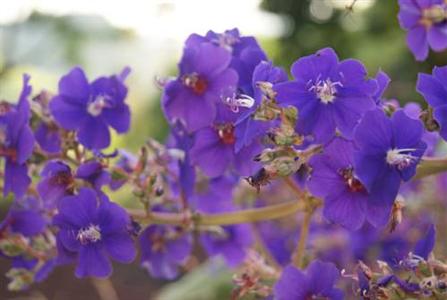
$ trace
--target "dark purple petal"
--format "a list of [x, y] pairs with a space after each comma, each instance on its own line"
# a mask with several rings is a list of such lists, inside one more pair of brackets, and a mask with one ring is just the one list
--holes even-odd
[[132, 262], [135, 258], [136, 254], [136, 250], [133, 242], [129, 234], [125, 233], [120, 233], [122, 234], [117, 234], [109, 235], [103, 239], [104, 246], [109, 255], [115, 260], [122, 263], [128, 263]]
[[425, 28], [421, 26], [422, 27], [415, 27], [409, 30], [408, 33], [407, 38], [407, 42], [408, 46], [414, 55], [416, 59], [416, 60], [421, 61], [425, 60], [427, 57], [429, 52], [429, 48], [427, 38], [427, 33]]
[[56, 153], [61, 151], [61, 141], [59, 133], [57, 129], [53, 129], [51, 128], [43, 122], [38, 126], [38, 127], [35, 133], [35, 136], [36, 140], [41, 148], [45, 151], [49, 153]]
[[59, 93], [61, 96], [69, 98], [71, 102], [72, 101], [79, 104], [86, 104], [88, 100], [90, 92], [90, 88], [87, 79], [83, 70], [78, 67], [74, 67], [67, 75], [63, 76], [59, 82]]
[[58, 124], [65, 129], [70, 130], [77, 129], [80, 125], [84, 123], [85, 119], [88, 117], [88, 113], [86, 107], [81, 104], [67, 101], [67, 99], [60, 95], [53, 98], [49, 104], [50, 111], [53, 116]]
[[430, 47], [435, 51], [442, 51], [446, 49], [447, 47], [447, 26], [444, 24], [440, 25], [435, 25], [428, 29], [428, 34], [427, 36]]
[[104, 109], [102, 113], [102, 115], [107, 123], [119, 133], [125, 133], [129, 130], [130, 126], [130, 120], [131, 116], [130, 114], [130, 110], [128, 106], [128, 105], [123, 104], [125, 105], [120, 105], [112, 109]]
[[11, 231], [15, 233], [19, 233], [25, 236], [33, 236], [43, 232], [47, 223], [43, 216], [36, 211], [28, 210], [11, 210], [8, 216], [7, 215], [7, 220], [11, 227]]
[[95, 245], [87, 245], [89, 246], [82, 247], [79, 252], [78, 264], [75, 273], [76, 277], [80, 278], [88, 276], [91, 276], [103, 278], [108, 277], [112, 272], [112, 268], [111, 264], [109, 260], [103, 252], [101, 248]]
[[[447, 104], [447, 88], [443, 85], [441, 81], [435, 77], [427, 74], [419, 73], [418, 76], [417, 87], [417, 91], [424, 96], [425, 100], [433, 107], [438, 107], [438, 106]], [[433, 72], [436, 72], [438, 70], [438, 73], [447, 68], [437, 68], [436, 66]]]
[[289, 265], [282, 271], [280, 279], [276, 283], [274, 287], [274, 291], [275, 299], [282, 300], [306, 300], [309, 295], [310, 283], [305, 274], [293, 266]]
[[77, 137], [80, 143], [86, 147], [90, 149], [102, 149], [108, 147], [110, 144], [110, 133], [108, 128], [103, 119], [99, 117], [88, 117], [82, 124], [79, 128], [77, 132]]
[[26, 164], [19, 165], [13, 162], [6, 158], [5, 168], [3, 193], [5, 197], [7, 195], [11, 192], [15, 194], [16, 198], [21, 198], [26, 192], [28, 187], [31, 182], [31, 178], [28, 175], [28, 169]]
[[415, 246], [414, 250], [414, 254], [419, 256], [427, 260], [429, 255], [433, 251], [436, 239], [436, 232], [435, 227], [432, 223], [423, 237], [419, 240]]
[[322, 262], [317, 260], [314, 261], [307, 267], [306, 272], [308, 276], [311, 290], [313, 294], [317, 295], [317, 294], [332, 290], [333, 286], [340, 277], [340, 273], [334, 264], [330, 263]]
[[17, 146], [17, 155], [16, 160], [18, 164], [22, 164], [26, 162], [26, 161], [31, 155], [33, 151], [34, 145], [34, 136], [31, 129], [28, 125], [24, 125], [26, 126], [23, 126], [20, 134]]

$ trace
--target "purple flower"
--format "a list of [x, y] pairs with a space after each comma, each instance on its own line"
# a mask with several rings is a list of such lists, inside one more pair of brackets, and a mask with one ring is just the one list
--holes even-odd
[[31, 237], [43, 232], [47, 224], [47, 221], [38, 210], [30, 208], [23, 208], [15, 206], [9, 210], [7, 215], [4, 220], [0, 224], [0, 237], [5, 230], [15, 234], [20, 234], [27, 237]]
[[373, 98], [377, 106], [382, 106], [383, 104], [383, 95], [389, 84], [391, 80], [389, 76], [384, 72], [383, 71], [379, 71], [376, 76], [375, 78], [377, 82], [378, 88], [375, 93], [374, 92]]
[[92, 189], [81, 188], [78, 195], [65, 197], [60, 200], [59, 208], [59, 212], [53, 219], [53, 224], [59, 227], [59, 231], [57, 235], [58, 240], [65, 249], [72, 253], [77, 253], [77, 267], [75, 273], [77, 277], [93, 276], [98, 277], [106, 277], [110, 275], [112, 271], [112, 267], [109, 258], [110, 257], [119, 262], [126, 263], [130, 263], [135, 257], [136, 253], [133, 242], [128, 232], [128, 227], [130, 223], [130, 219], [125, 210], [115, 203], [108, 201], [99, 201], [96, 194]]
[[[434, 67], [432, 75], [424, 74], [420, 73], [418, 76], [417, 88], [418, 92], [422, 94], [427, 102], [433, 109], [433, 116], [440, 126], [440, 136], [445, 140], [447, 140], [447, 65], [442, 67]], [[445, 39], [447, 40], [447, 36]]]
[[430, 223], [430, 225], [425, 233], [418, 241], [415, 246], [414, 250], [414, 254], [426, 260], [428, 259], [428, 257], [433, 250], [435, 245], [436, 237], [436, 230], [434, 225]]
[[79, 166], [74, 177], [82, 179], [86, 181], [91, 184], [91, 185], [97, 192], [101, 192], [102, 185], [111, 184], [111, 177], [110, 173], [106, 171], [101, 163], [97, 161], [88, 161]]
[[123, 83], [129, 72], [128, 68], [124, 69], [120, 75], [115, 75], [108, 77], [99, 77], [90, 84], [81, 68], [77, 67], [71, 70], [67, 75], [63, 76], [59, 82], [59, 94], [52, 99], [49, 105], [50, 110], [56, 121], [60, 126], [67, 130], [75, 130], [80, 143], [90, 149], [101, 149], [110, 146], [110, 134], [108, 126], [112, 127], [117, 133], [124, 133], [128, 131], [130, 124], [130, 111], [128, 106], [124, 101], [127, 94], [127, 88]]
[[230, 67], [236, 71], [238, 75], [238, 86], [241, 91], [246, 94], [252, 94], [253, 90], [252, 81], [252, 75], [255, 68], [261, 61], [267, 60], [267, 56], [261, 48], [254, 37], [250, 36], [241, 36], [238, 29], [234, 27], [234, 29], [226, 31], [222, 33], [218, 33], [211, 31], [208, 32], [205, 37], [196, 34], [192, 34], [185, 43], [187, 47], [193, 47], [205, 42], [209, 42], [218, 46], [228, 51], [231, 55]]
[[408, 31], [407, 40], [408, 46], [414, 55], [417, 61], [421, 61], [427, 58], [429, 50], [429, 46], [435, 51], [441, 51], [447, 48], [447, 20], [446, 15], [447, 7], [444, 0], [399, 0], [400, 11], [398, 16], [401, 27]]
[[401, 110], [394, 113], [391, 119], [386, 117], [383, 111], [378, 110], [367, 112], [355, 130], [355, 140], [358, 150], [354, 154], [354, 168], [358, 177], [370, 195], [370, 201], [378, 205], [390, 206], [397, 195], [400, 185], [401, 180], [407, 181], [413, 177], [416, 171], [416, 167], [425, 151], [427, 145], [421, 140], [424, 130], [421, 122], [410, 118]]
[[299, 116], [297, 124], [297, 132], [306, 135], [312, 134], [317, 142], [325, 142], [335, 135], [337, 128], [346, 138], [351, 138], [355, 126], [365, 112], [375, 107], [373, 97], [377, 89], [377, 84], [375, 80], [366, 78], [367, 72], [363, 65], [357, 60], [349, 59], [339, 62], [337, 55], [332, 48], [325, 48], [312, 55], [298, 59], [291, 67], [291, 72], [295, 79], [294, 81], [278, 84], [274, 86], [277, 96], [278, 102], [283, 105], [293, 105], [298, 108]]
[[216, 115], [216, 105], [221, 102], [221, 97], [223, 92], [234, 90], [236, 86], [238, 78], [237, 73], [229, 67], [231, 60], [231, 55], [228, 51], [209, 42], [205, 42], [192, 47], [185, 47], [182, 59], [179, 64], [179, 74], [177, 79], [169, 82], [165, 87], [162, 100], [165, 113], [168, 118], [172, 122], [178, 119], [185, 123], [186, 128], [189, 132], [193, 132], [201, 128], [211, 125]]
[[[268, 82], [272, 84], [275, 84], [287, 81], [287, 74], [281, 67], [275, 67], [271, 62], [261, 61], [256, 67], [253, 73], [252, 83], [253, 93], [253, 99], [254, 101], [252, 105], [247, 105], [248, 109], [243, 110], [236, 123], [236, 129], [235, 133], [236, 137], [236, 143], [235, 148], [236, 152], [240, 151], [244, 146], [249, 146], [253, 141], [255, 139], [263, 136], [267, 133], [268, 129], [272, 127], [274, 122], [270, 122], [255, 120], [253, 119], [253, 115], [261, 103], [263, 95], [260, 89], [257, 85], [258, 82]], [[232, 99], [232, 103], [239, 104], [237, 103], [245, 100], [237, 95]], [[238, 106], [234, 106], [238, 109]]]
[[206, 127], [196, 132], [194, 137], [195, 141], [190, 151], [191, 163], [200, 167], [203, 172], [208, 176], [213, 178], [223, 175], [228, 169], [234, 169], [238, 175], [245, 176], [251, 175], [259, 168], [259, 164], [253, 160], [255, 156], [259, 154], [262, 149], [259, 141], [254, 140], [249, 145], [242, 147], [238, 153], [235, 147], [236, 141], [236, 137], [235, 133], [237, 125], [235, 125], [237, 115], [230, 111], [223, 104], [219, 104], [219, 113], [211, 127]]
[[51, 125], [44, 123], [46, 122], [41, 122], [38, 126], [35, 132], [35, 137], [37, 142], [41, 148], [45, 151], [49, 153], [57, 153], [61, 151], [61, 140], [58, 127]]
[[[240, 224], [234, 225], [221, 226], [209, 228], [200, 235], [200, 241], [207, 253], [211, 256], [222, 255], [228, 266], [235, 267], [243, 263], [247, 252], [253, 242], [250, 225], [246, 224]], [[197, 197], [197, 204], [198, 210], [207, 213], [215, 213], [236, 210], [232, 203], [232, 191], [235, 183], [233, 178], [229, 178], [221, 177], [210, 181], [208, 192]]]
[[37, 190], [40, 197], [44, 202], [45, 207], [51, 209], [56, 207], [58, 202], [62, 197], [72, 194], [73, 190], [73, 186], [74, 180], [70, 167], [61, 161], [49, 161], [45, 166], [41, 173], [42, 179], [37, 185]]
[[142, 232], [139, 238], [141, 253], [141, 263], [155, 278], [172, 279], [178, 276], [178, 270], [181, 265], [185, 264], [192, 250], [192, 237], [189, 233], [185, 234], [180, 227], [155, 225], [151, 225]]
[[333, 287], [340, 276], [336, 266], [331, 263], [327, 263], [316, 260], [311, 263], [304, 272], [291, 265], [287, 266], [283, 271], [280, 278], [274, 287], [274, 293], [275, 299], [282, 300], [298, 300], [317, 299], [320, 297], [325, 299], [338, 300], [344, 299], [343, 292], [339, 289]]
[[28, 169], [26, 163], [28, 159], [32, 154], [34, 143], [34, 137], [31, 129], [28, 123], [31, 115], [28, 98], [31, 93], [31, 87], [29, 84], [30, 77], [27, 75], [23, 75], [23, 86], [22, 91], [16, 106], [10, 104], [5, 102], [0, 103], [0, 157], [5, 157], [5, 164], [3, 194], [6, 196], [8, 193], [13, 192], [17, 198], [21, 198], [25, 193], [31, 181], [27, 173]]
[[357, 230], [367, 221], [375, 226], [382, 226], [387, 223], [391, 209], [391, 203], [386, 203], [370, 201], [368, 192], [358, 178], [355, 171], [353, 159], [354, 147], [353, 143], [342, 138], [335, 138], [324, 150], [323, 154], [316, 155], [312, 157], [309, 163], [312, 169], [311, 175], [307, 185], [313, 195], [324, 198], [325, 203], [323, 213], [325, 217], [330, 221], [342, 225], [351, 230]]

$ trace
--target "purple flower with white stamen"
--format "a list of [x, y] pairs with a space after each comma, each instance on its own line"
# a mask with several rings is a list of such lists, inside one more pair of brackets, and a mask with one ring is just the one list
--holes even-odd
[[129, 130], [130, 122], [130, 111], [128, 106], [124, 101], [127, 95], [127, 88], [123, 83], [130, 70], [128, 68], [124, 69], [120, 75], [115, 75], [108, 77], [100, 77], [91, 83], [89, 83], [84, 72], [81, 68], [77, 67], [71, 70], [67, 75], [63, 76], [59, 82], [59, 94], [52, 99], [49, 105], [50, 110], [57, 123], [66, 130], [75, 130], [77, 134], [77, 138], [81, 144], [90, 149], [102, 149], [110, 146], [110, 135], [109, 126], [113, 128], [117, 133], [124, 133]]
[[339, 130], [344, 137], [352, 138], [354, 128], [365, 112], [375, 107], [374, 96], [377, 89], [377, 81], [367, 78], [367, 70], [359, 61], [351, 59], [339, 61], [337, 55], [333, 49], [325, 48], [312, 55], [300, 58], [291, 66], [291, 72], [294, 77], [293, 81], [278, 84], [274, 86], [279, 104], [284, 105], [293, 105], [297, 107], [299, 115], [297, 125], [297, 131], [304, 135], [313, 135], [317, 143], [327, 141], [335, 135], [336, 130]]
[[358, 149], [354, 154], [354, 168], [358, 177], [369, 193], [371, 201], [378, 203], [386, 203], [391, 204], [397, 195], [400, 186], [401, 180], [408, 181], [413, 177], [416, 171], [416, 167], [420, 160], [426, 149], [426, 145], [421, 139], [424, 131], [422, 123], [418, 120], [411, 119], [401, 110], [396, 111], [390, 119], [382, 111], [378, 109], [366, 113], [359, 125], [357, 126], [354, 139]]
[[168, 119], [172, 121], [181, 120], [185, 125], [187, 131], [192, 132], [210, 125], [213, 121], [216, 115], [216, 106], [221, 100], [221, 95], [226, 91], [230, 91], [236, 88], [238, 77], [237, 73], [229, 67], [231, 59], [231, 54], [223, 48], [208, 42], [204, 42], [192, 47], [185, 47], [182, 59], [179, 64], [179, 73], [178, 78], [167, 83], [164, 89], [162, 102], [164, 111]]
[[98, 277], [106, 277], [110, 275], [112, 271], [112, 267], [109, 258], [110, 257], [117, 261], [124, 263], [130, 263], [135, 257], [136, 253], [134, 245], [128, 231], [128, 227], [130, 223], [130, 219], [125, 210], [115, 203], [108, 201], [100, 201], [95, 193], [92, 189], [82, 188], [78, 195], [65, 197], [60, 200], [59, 207], [59, 212], [53, 219], [53, 224], [59, 227], [57, 238], [64, 250], [76, 255], [77, 259], [77, 265], [75, 273], [77, 277], [93, 276]]
[[323, 153], [313, 156], [309, 162], [312, 169], [310, 177], [307, 186], [313, 195], [324, 198], [325, 203], [323, 213], [326, 218], [330, 221], [342, 225], [351, 230], [357, 230], [367, 221], [377, 227], [385, 225], [388, 221], [391, 210], [391, 203], [383, 202], [370, 201], [368, 192], [358, 178], [355, 172], [353, 159], [354, 147], [353, 143], [342, 138], [335, 138], [326, 148], [325, 146]]

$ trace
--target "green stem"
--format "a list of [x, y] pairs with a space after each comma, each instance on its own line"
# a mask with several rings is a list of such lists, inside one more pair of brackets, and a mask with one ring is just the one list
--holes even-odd
[[259, 221], [277, 219], [293, 214], [303, 209], [303, 205], [297, 201], [289, 201], [289, 202], [258, 208], [249, 209], [223, 213], [209, 214], [199, 213], [192, 215], [193, 216], [183, 213], [175, 213], [153, 212], [148, 216], [141, 210], [128, 209], [128, 212], [134, 219], [143, 223], [154, 224], [162, 224], [181, 225], [192, 221], [196, 225], [208, 226], [217, 225], [226, 225], [255, 222]]
[[303, 268], [303, 265], [305, 250], [307, 243], [308, 236], [310, 231], [310, 227], [311, 221], [313, 215], [314, 209], [311, 209], [304, 214], [303, 222], [302, 222], [300, 231], [300, 235], [299, 239], [298, 244], [292, 256], [292, 261], [294, 266], [298, 268]]
[[443, 172], [447, 172], [447, 157], [440, 158], [424, 157], [423, 158], [417, 168], [417, 170], [416, 175], [412, 178], [415, 179], [419, 179], [432, 175], [438, 174]]
[[[190, 221], [197, 225], [226, 225], [255, 222], [260, 221], [278, 219], [294, 214], [299, 211], [307, 210], [306, 205], [301, 201], [289, 201], [289, 202], [258, 208], [249, 209], [231, 212], [212, 214], [205, 214], [199, 213], [191, 215], [184, 213], [174, 213], [152, 212], [148, 216], [145, 211], [136, 209], [128, 209], [129, 214], [136, 220], [148, 224], [161, 224], [182, 225]], [[443, 172], [447, 171], [447, 157], [441, 158], [430, 158], [424, 157], [418, 167], [414, 179], [418, 179]], [[290, 179], [286, 177], [285, 182], [292, 190], [296, 195], [298, 199], [303, 197], [306, 194]], [[303, 233], [300, 238], [307, 238], [308, 225], [305, 223], [310, 221], [305, 218], [301, 229]], [[298, 257], [302, 256], [300, 249]], [[299, 247], [306, 247], [304, 245]]]

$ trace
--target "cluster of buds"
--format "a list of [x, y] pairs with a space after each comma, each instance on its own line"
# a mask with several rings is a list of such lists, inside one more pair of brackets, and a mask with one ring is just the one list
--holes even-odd
[[250, 250], [247, 254], [246, 260], [240, 272], [239, 272], [233, 276], [233, 281], [236, 286], [232, 294], [232, 299], [240, 299], [247, 295], [252, 295], [264, 298], [270, 295], [272, 291], [271, 286], [271, 282], [276, 280], [279, 276], [279, 273], [273, 268], [266, 263], [262, 256], [253, 250]]

